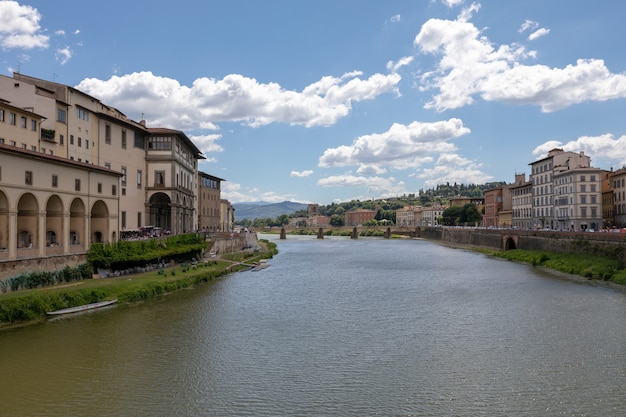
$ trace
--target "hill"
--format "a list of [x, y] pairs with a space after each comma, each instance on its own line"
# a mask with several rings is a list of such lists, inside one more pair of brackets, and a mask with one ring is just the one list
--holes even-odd
[[270, 218], [274, 219], [281, 215], [286, 214], [288, 215], [300, 210], [308, 210], [308, 205], [306, 204], [286, 201], [278, 203], [254, 202], [233, 203], [232, 205], [235, 210], [234, 216], [236, 221], [246, 219], [252, 220], [257, 219]]

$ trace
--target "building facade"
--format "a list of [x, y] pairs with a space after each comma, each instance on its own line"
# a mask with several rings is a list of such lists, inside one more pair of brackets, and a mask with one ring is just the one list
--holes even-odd
[[356, 210], [345, 212], [345, 226], [356, 226], [361, 225], [369, 221], [374, 220], [376, 212], [372, 210], [364, 209], [360, 209]]
[[198, 227], [200, 231], [205, 231], [212, 232], [221, 231], [220, 212], [221, 188], [221, 183], [223, 179], [213, 176], [203, 172], [199, 171], [198, 176]]

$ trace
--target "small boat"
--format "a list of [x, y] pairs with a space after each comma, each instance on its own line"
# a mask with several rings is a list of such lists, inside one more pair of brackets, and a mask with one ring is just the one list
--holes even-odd
[[60, 315], [74, 313], [99, 308], [111, 305], [117, 302], [119, 300], [115, 299], [113, 300], [108, 300], [79, 306], [68, 308], [47, 312], [46, 314], [55, 316]]

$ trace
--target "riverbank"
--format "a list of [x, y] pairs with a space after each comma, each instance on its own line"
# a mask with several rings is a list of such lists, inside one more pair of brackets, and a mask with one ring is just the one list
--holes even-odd
[[266, 258], [270, 258], [277, 253], [276, 244], [269, 242], [259, 242], [260, 250], [257, 252], [243, 251], [207, 259], [194, 263], [185, 263], [149, 272], [113, 278], [100, 278], [83, 280], [69, 284], [11, 292], [0, 294], [0, 330], [46, 321], [48, 311], [51, 311], [109, 300], [117, 299], [120, 304], [134, 303], [161, 296], [184, 289], [193, 288], [236, 271], [245, 266], [241, 263], [250, 263]]

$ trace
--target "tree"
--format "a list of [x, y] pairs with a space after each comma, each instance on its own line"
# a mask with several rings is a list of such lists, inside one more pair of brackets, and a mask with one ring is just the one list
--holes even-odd
[[330, 218], [330, 225], [335, 226], [343, 226], [344, 224], [344, 217], [340, 215], [336, 214], [333, 214]]

